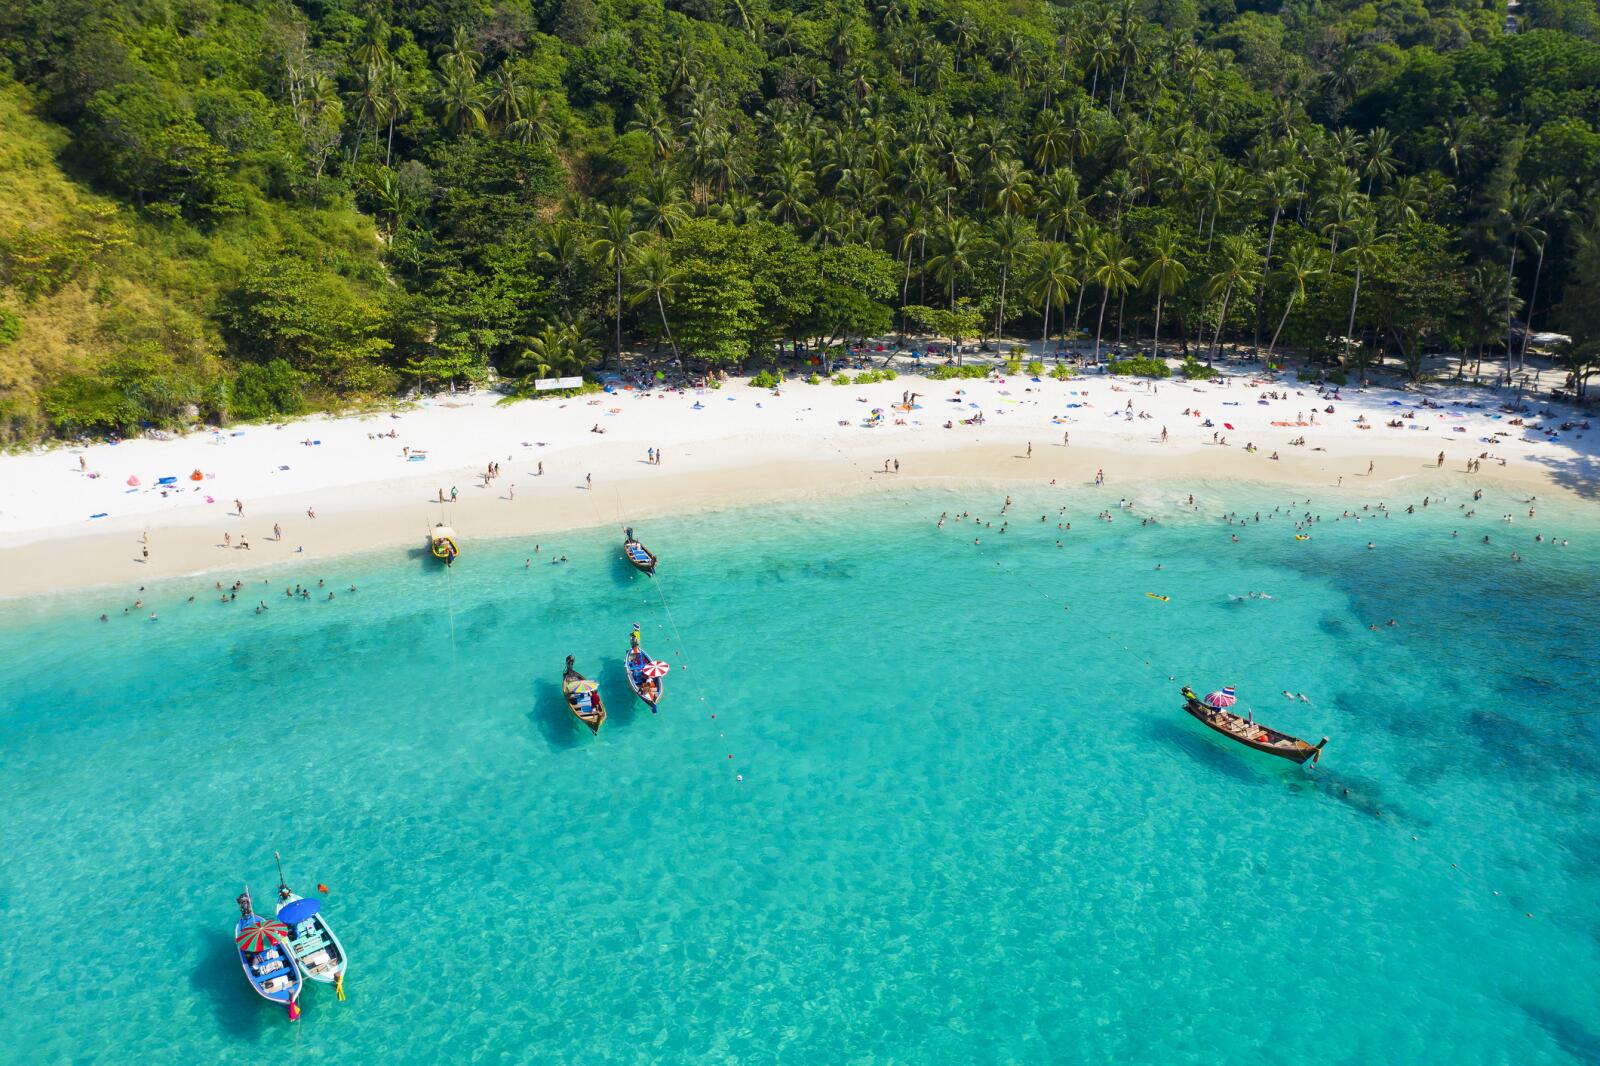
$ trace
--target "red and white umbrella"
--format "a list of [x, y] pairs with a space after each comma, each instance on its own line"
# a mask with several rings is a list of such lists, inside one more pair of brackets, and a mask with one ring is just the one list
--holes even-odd
[[1228, 686], [1221, 690], [1210, 693], [1205, 697], [1204, 702], [1215, 709], [1223, 709], [1234, 705], [1237, 701], [1234, 686]]
[[651, 678], [658, 679], [665, 676], [669, 672], [670, 666], [666, 661], [655, 660], [647, 663], [642, 667], [641, 671], [644, 676]]

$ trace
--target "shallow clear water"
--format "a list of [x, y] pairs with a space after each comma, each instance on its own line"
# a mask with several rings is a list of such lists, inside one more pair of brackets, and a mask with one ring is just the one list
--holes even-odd
[[[1453, 500], [1414, 516], [1333, 523], [1350, 500], [1318, 502], [1326, 520], [1302, 543], [1282, 516], [1234, 530], [1183, 508], [1176, 490], [1147, 486], [1134, 493], [1164, 524], [1093, 520], [1126, 489], [1019, 495], [1010, 532], [998, 534], [999, 489], [955, 489], [697, 517], [640, 530], [665, 561], [655, 586], [621, 563], [613, 529], [549, 537], [531, 568], [529, 543], [471, 544], [451, 574], [392, 554], [258, 577], [227, 607], [198, 579], [146, 592], [147, 608], [123, 617], [121, 596], [93, 594], [1, 606], [0, 850], [0, 1041], [23, 1061], [395, 1061], [1214, 1062], [1218, 1061], [1571, 1062], [1600, 1059], [1600, 717], [1588, 716], [1599, 681], [1600, 512], [1575, 506], [1512, 525], [1460, 517]], [[310, 986], [298, 1025], [248, 991], [231, 945], [233, 898], [244, 882], [269, 901], [277, 848], [301, 892], [327, 882], [326, 911], [353, 956], [346, 1003]], [[1330, 746], [1310, 772], [1218, 739], [1180, 712], [1178, 683], [1233, 684], [1266, 722]], [[633, 703], [620, 671], [630, 622], [640, 621], [648, 651], [676, 663], [659, 716]], [[575, 726], [556, 686], [567, 653], [602, 684], [612, 715], [598, 739]], [[1206, 485], [1204, 512], [1280, 505], [1287, 492]], [[286, 601], [284, 585], [326, 577], [335, 602]], [[971, 522], [933, 526], [943, 509], [993, 519], [975, 547]], [[1536, 529], [1573, 539], [1566, 549], [1533, 544]], [[1518, 510], [1490, 494], [1484, 514]]]

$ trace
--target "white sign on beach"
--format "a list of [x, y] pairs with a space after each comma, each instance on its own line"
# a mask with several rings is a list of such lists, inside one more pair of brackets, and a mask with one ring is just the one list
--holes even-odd
[[549, 379], [536, 379], [535, 385], [536, 391], [577, 388], [582, 386], [584, 379], [580, 376]]

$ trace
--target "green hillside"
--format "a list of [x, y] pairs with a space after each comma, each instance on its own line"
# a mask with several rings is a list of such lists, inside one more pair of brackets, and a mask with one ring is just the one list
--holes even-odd
[[793, 340], [827, 344], [904, 323], [971, 336], [1005, 332], [1148, 343], [1159, 321], [1162, 342], [1203, 357], [1224, 344], [1247, 344], [1345, 365], [1385, 359], [1418, 372], [1425, 352], [1450, 351], [1503, 367], [1522, 359], [1522, 328], [1567, 330], [1578, 343], [1562, 357], [1583, 376], [1600, 360], [1600, 42], [1600, 21], [1590, 0], [1527, 0], [1511, 33], [1503, 9], [1465, 1], [1256, 5], [1225, 0], [1119, 0], [1113, 3], [697, 0], [324, 0], [18, 0], [0, 16], [0, 411], [7, 440], [180, 421], [191, 404], [206, 418], [256, 417], [500, 373], [515, 380], [594, 366], [616, 348], [655, 344], [705, 363], [759, 361]]

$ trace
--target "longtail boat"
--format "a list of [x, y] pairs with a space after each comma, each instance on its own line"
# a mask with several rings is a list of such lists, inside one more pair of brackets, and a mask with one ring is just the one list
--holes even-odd
[[623, 549], [624, 555], [628, 562], [642, 572], [648, 575], [654, 575], [658, 560], [656, 556], [641, 544], [630, 527], [625, 529], [625, 537]]
[[637, 623], [634, 628], [625, 662], [629, 685], [637, 696], [651, 708], [652, 713], [656, 713], [657, 707], [664, 694], [664, 677], [669, 670], [669, 663], [653, 660], [640, 647], [640, 632]]
[[248, 885], [237, 899], [240, 915], [235, 927], [235, 942], [242, 968], [253, 989], [262, 997], [286, 1007], [291, 1021], [298, 1020], [299, 1012], [297, 1001], [303, 987], [303, 975], [287, 943], [287, 928], [282, 922], [255, 915]]
[[606, 717], [606, 711], [600, 696], [597, 682], [587, 679], [575, 670], [573, 656], [568, 656], [562, 682], [563, 695], [573, 715], [596, 735]]
[[1186, 685], [1181, 690], [1185, 700], [1184, 710], [1214, 731], [1255, 750], [1302, 764], [1309, 761], [1315, 766], [1328, 739], [1325, 735], [1315, 746], [1290, 735], [1260, 725], [1251, 718], [1242, 717], [1227, 710], [1236, 699], [1231, 685], [1202, 699]]
[[276, 915], [288, 930], [287, 944], [306, 979], [334, 985], [342, 1000], [343, 996], [343, 977], [348, 965], [348, 956], [325, 916], [321, 912], [321, 901], [314, 898], [303, 898], [291, 890], [284, 879], [279, 853], [275, 852], [280, 878]]

